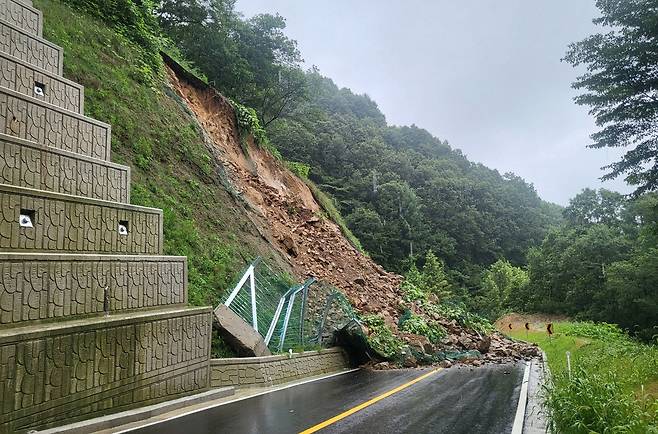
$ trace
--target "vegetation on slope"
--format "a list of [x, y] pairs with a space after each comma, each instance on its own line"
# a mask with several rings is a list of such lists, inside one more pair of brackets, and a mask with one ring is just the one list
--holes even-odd
[[658, 335], [658, 248], [658, 194], [648, 193], [631, 200], [619, 194], [605, 190], [596, 191], [587, 189], [573, 199], [564, 212], [565, 224], [551, 231], [541, 245], [529, 251], [529, 263], [527, 272], [507, 264], [494, 264], [485, 275], [485, 289], [476, 303], [483, 307], [488, 306], [493, 315], [499, 315], [508, 310], [566, 314], [577, 318], [616, 323], [645, 341], [654, 341]]
[[[553, 428], [560, 433], [622, 432], [627, 433], [658, 433], [658, 350], [656, 346], [642, 344], [631, 339], [615, 325], [588, 323], [554, 323], [555, 334], [549, 339], [546, 332], [532, 331], [528, 333], [521, 331], [512, 332], [510, 336], [536, 343], [546, 352], [552, 377], [547, 387], [547, 401], [552, 417]], [[566, 351], [571, 353], [571, 379], [568, 374]]]
[[512, 174], [504, 175], [469, 161], [458, 151], [421, 128], [388, 126], [382, 113], [370, 98], [339, 87], [314, 69], [304, 73], [300, 67], [301, 57], [295, 42], [285, 36], [285, 20], [280, 16], [263, 14], [247, 19], [236, 12], [234, 1], [208, 3], [197, 0], [182, 3], [169, 0], [163, 2], [157, 11], [162, 29], [222, 93], [243, 104], [254, 107], [272, 142], [286, 159], [310, 166], [309, 178], [333, 197], [348, 226], [372, 258], [390, 270], [403, 271], [406, 259], [413, 253], [421, 260], [428, 250], [433, 249], [454, 272], [451, 278], [461, 285], [476, 288], [481, 270], [503, 256], [517, 265], [525, 264], [525, 250], [541, 241], [552, 224], [560, 220], [559, 208], [541, 201], [532, 186]]
[[[150, 45], [138, 45], [134, 40], [85, 13], [53, 0], [35, 0], [35, 6], [44, 12], [44, 37], [64, 48], [65, 77], [85, 85], [85, 114], [112, 125], [112, 160], [132, 167], [132, 203], [164, 209], [164, 253], [170, 255], [188, 256], [190, 302], [197, 305], [218, 304], [221, 294], [229, 285], [245, 261], [257, 254], [270, 255], [267, 246], [260, 242], [250, 223], [220, 181], [223, 177], [222, 166], [217, 165], [205, 144], [203, 135], [194, 118], [188, 113], [168, 86], [160, 58]], [[159, 60], [152, 68], [144, 59]]]

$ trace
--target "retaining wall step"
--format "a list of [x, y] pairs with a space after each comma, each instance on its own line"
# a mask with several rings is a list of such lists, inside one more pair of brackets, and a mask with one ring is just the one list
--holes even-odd
[[49, 192], [1, 184], [0, 189], [0, 250], [10, 249], [19, 252], [100, 253], [161, 255], [162, 249], [162, 210]]
[[23, 1], [13, 0], [0, 0], [0, 19], [12, 24], [31, 34], [41, 37], [42, 35], [42, 12], [27, 4]]
[[62, 48], [38, 36], [32, 34], [4, 20], [0, 19], [0, 51], [1, 51], [25, 61], [32, 65], [56, 74], [62, 75], [63, 69], [63, 52]]
[[0, 133], [0, 183], [59, 193], [81, 196], [96, 199], [125, 203], [130, 203], [130, 167], [96, 159], [71, 152], [53, 148]]
[[57, 319], [69, 319], [77, 315], [104, 314], [106, 310], [112, 314], [127, 310], [185, 304], [187, 300], [187, 270], [185, 257], [109, 255], [35, 254], [0, 253], [0, 327], [21, 325], [30, 322]]
[[207, 390], [209, 383], [209, 354], [211, 335], [210, 308], [168, 308], [162, 309], [20, 327], [0, 328], [0, 401], [0, 432], [24, 432], [30, 430], [41, 429], [152, 404]]
[[56, 74], [40, 69], [6, 53], [0, 52], [0, 86], [4, 87], [64, 109], [80, 114], [84, 114], [84, 86], [64, 78]]
[[0, 88], [0, 132], [53, 147], [59, 149], [63, 149], [83, 155], [109, 161], [111, 149], [111, 129], [109, 125], [101, 122], [22, 94], [6, 88]]

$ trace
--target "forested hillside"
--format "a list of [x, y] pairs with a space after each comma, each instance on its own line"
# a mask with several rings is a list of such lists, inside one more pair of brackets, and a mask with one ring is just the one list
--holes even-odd
[[541, 241], [551, 226], [560, 221], [559, 208], [540, 199], [532, 186], [513, 174], [504, 175], [468, 160], [462, 153], [418, 126], [398, 127], [387, 125], [384, 115], [367, 95], [358, 95], [345, 88], [340, 88], [316, 69], [303, 72], [296, 42], [284, 36], [285, 21], [281, 16], [261, 15], [246, 19], [236, 12], [234, 2], [165, 2], [159, 12], [161, 25], [187, 58], [191, 60], [219, 90], [242, 104], [254, 107], [272, 145], [277, 148], [285, 159], [293, 163], [325, 192], [333, 196], [342, 215], [367, 252], [378, 262], [390, 270], [401, 271], [409, 257], [421, 258], [431, 249], [454, 270], [454, 279], [471, 287], [465, 276], [478, 276], [480, 269], [503, 257], [518, 265], [524, 264], [526, 250]]
[[[236, 11], [235, 1], [91, 2], [83, 0], [65, 0], [113, 26], [121, 35], [122, 40], [92, 41], [96, 52], [80, 50], [79, 60], [69, 63], [69, 75], [90, 87], [88, 109], [92, 115], [116, 124], [115, 156], [135, 163], [133, 197], [142, 204], [156, 204], [179, 218], [180, 226], [165, 228], [169, 252], [189, 255], [193, 295], [198, 288], [198, 303], [230, 279], [226, 273], [249, 255], [236, 233], [252, 238], [250, 251], [268, 251], [243, 216], [222, 218], [223, 204], [210, 199], [211, 172], [224, 176], [221, 167], [213, 167], [199, 133], [186, 115], [168, 108], [169, 100], [145, 112], [139, 123], [133, 119], [147, 96], [133, 93], [128, 81], [161, 98], [163, 81], [159, 49], [180, 61], [230, 99], [241, 131], [269, 150], [307, 183], [319, 203], [353, 244], [390, 271], [407, 273], [402, 292], [463, 303], [492, 319], [509, 310], [558, 312], [588, 319], [616, 322], [646, 339], [653, 337], [657, 311], [656, 196], [648, 192], [631, 200], [613, 192], [585, 190], [565, 209], [542, 201], [532, 186], [514, 174], [503, 174], [468, 160], [459, 150], [417, 126], [390, 126], [374, 100], [337, 85], [315, 68], [304, 71], [296, 42], [285, 35], [285, 18], [266, 14], [246, 18]], [[49, 36], [63, 45], [75, 44], [75, 28], [54, 27]], [[106, 72], [95, 57], [103, 46], [109, 47], [105, 64], [113, 63], [118, 67]], [[173, 119], [165, 125], [155, 127], [158, 110]], [[431, 278], [419, 283], [418, 273], [428, 262]], [[205, 203], [202, 207], [190, 206], [196, 196]], [[240, 210], [230, 209], [229, 215], [238, 215]], [[571, 62], [587, 61], [568, 57]]]

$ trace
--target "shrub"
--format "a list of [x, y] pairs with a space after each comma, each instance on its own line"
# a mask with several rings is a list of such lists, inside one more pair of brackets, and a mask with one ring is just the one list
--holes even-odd
[[437, 343], [448, 334], [441, 325], [434, 321], [427, 322], [421, 317], [411, 313], [408, 317], [401, 321], [400, 328], [401, 331], [424, 336], [428, 338], [433, 343]]
[[310, 171], [310, 166], [306, 164], [300, 162], [286, 161], [287, 167], [296, 175], [300, 178], [304, 179], [308, 179]]
[[561, 329], [567, 336], [577, 336], [605, 341], [618, 340], [628, 338], [618, 325], [601, 322], [603, 323], [585, 322], [574, 322], [572, 323], [565, 323], [561, 325]]
[[393, 332], [380, 315], [365, 315], [360, 321], [369, 329], [368, 341], [371, 347], [381, 355], [387, 358], [392, 358], [399, 354], [404, 344]]
[[438, 304], [424, 303], [424, 309], [430, 313], [435, 313], [449, 320], [454, 320], [463, 327], [469, 328], [483, 334], [488, 334], [494, 331], [495, 327], [485, 318], [469, 311], [465, 305], [461, 303], [451, 302], [446, 302]]

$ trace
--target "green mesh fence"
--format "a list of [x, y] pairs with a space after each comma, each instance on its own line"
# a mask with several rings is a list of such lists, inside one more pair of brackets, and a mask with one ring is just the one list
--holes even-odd
[[341, 329], [354, 320], [358, 320], [358, 316], [348, 299], [343, 293], [333, 286], [324, 282], [319, 282], [314, 288], [308, 299], [308, 314], [305, 320], [309, 329], [313, 331], [309, 338], [309, 341], [321, 346], [330, 345], [333, 341], [334, 333]]
[[[291, 279], [283, 278], [283, 273], [277, 272], [267, 265], [264, 261], [257, 259], [240, 274], [240, 279], [248, 272], [249, 267], [253, 267], [253, 279], [255, 287], [256, 303], [257, 331], [264, 336], [267, 332], [281, 297], [287, 292], [294, 283]], [[254, 324], [253, 317], [252, 300], [250, 287], [251, 283], [250, 279], [247, 279], [230, 304], [230, 309], [250, 324]]]
[[[275, 270], [259, 258], [244, 269], [233, 288], [239, 288], [230, 292], [225, 302], [231, 310], [255, 328], [264, 338], [271, 351], [280, 352], [290, 349], [297, 350], [333, 344], [334, 333], [358, 317], [347, 298], [338, 289], [324, 282], [317, 282], [312, 278], [301, 284], [297, 284], [282, 273]], [[257, 314], [254, 322], [254, 309]], [[252, 284], [255, 298], [252, 295]]]

